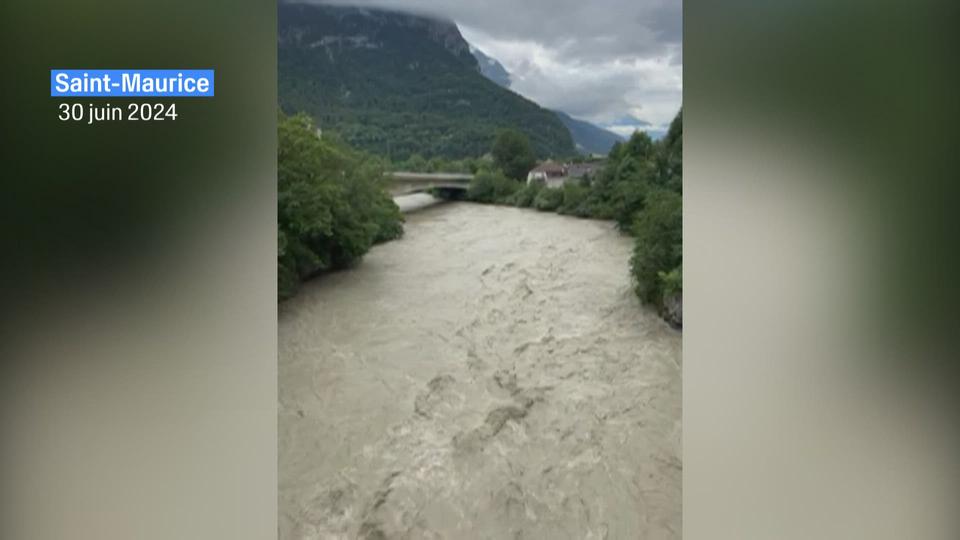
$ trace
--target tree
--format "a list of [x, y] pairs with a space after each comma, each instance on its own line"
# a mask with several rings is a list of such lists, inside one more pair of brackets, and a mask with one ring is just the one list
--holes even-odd
[[381, 161], [359, 153], [326, 135], [320, 139], [310, 118], [304, 115], [288, 117], [280, 114], [278, 121], [278, 292], [281, 299], [293, 295], [300, 281], [324, 270], [345, 267], [357, 261], [376, 243], [399, 237], [402, 233], [402, 215], [383, 185], [383, 167]]
[[628, 141], [624, 145], [622, 151], [640, 161], [645, 161], [653, 157], [655, 149], [655, 144], [647, 133], [642, 131], [635, 131]]
[[658, 163], [660, 182], [664, 186], [682, 193], [682, 109], [676, 116], [662, 142], [659, 154]]
[[634, 253], [631, 262], [631, 270], [636, 283], [636, 292], [642, 301], [658, 305], [662, 302], [665, 285], [677, 289], [682, 288], [679, 269], [675, 277], [668, 274], [682, 265], [682, 199], [680, 194], [666, 189], [654, 189], [648, 194], [645, 208], [637, 214], [633, 230], [635, 241]]
[[404, 170], [415, 172], [423, 172], [426, 170], [427, 160], [421, 155], [417, 153], [411, 155], [404, 166]]
[[495, 167], [503, 171], [506, 176], [518, 180], [523, 180], [536, 163], [536, 158], [528, 138], [517, 130], [507, 129], [499, 132], [492, 147], [492, 152]]
[[499, 172], [493, 172], [485, 170], [476, 174], [471, 182], [466, 195], [468, 200], [484, 203], [506, 204], [513, 194], [520, 190], [521, 186], [517, 182], [506, 177]]

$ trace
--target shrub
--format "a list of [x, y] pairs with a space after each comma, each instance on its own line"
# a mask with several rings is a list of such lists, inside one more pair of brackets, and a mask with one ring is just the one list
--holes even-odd
[[633, 226], [636, 214], [643, 209], [649, 185], [641, 180], [635, 178], [619, 182], [614, 186], [611, 206], [613, 219], [616, 221], [618, 228], [622, 231], [630, 232]]
[[535, 180], [516, 192], [508, 199], [507, 204], [519, 207], [529, 207], [533, 204], [534, 200], [538, 194], [544, 187], [544, 182]]
[[585, 200], [580, 204], [578, 212], [575, 214], [584, 217], [588, 217], [596, 219], [604, 219], [608, 220], [613, 218], [614, 210], [611, 204], [596, 195], [592, 190]]
[[682, 293], [682, 265], [681, 265], [668, 272], [659, 272], [658, 276], [659, 276], [662, 286], [664, 295], [667, 296], [674, 294]]
[[515, 180], [508, 178], [501, 173], [484, 170], [477, 173], [474, 177], [467, 191], [467, 199], [475, 202], [486, 203], [506, 203], [509, 197], [521, 189], [522, 184]]
[[309, 118], [304, 115], [288, 117], [281, 114], [278, 123], [278, 294], [281, 300], [293, 295], [300, 281], [320, 271], [350, 265], [364, 255], [374, 243], [398, 237], [402, 234], [402, 216], [392, 199], [383, 188], [383, 169], [379, 160], [371, 159], [328, 137], [320, 138]]
[[[663, 297], [664, 287], [675, 279], [679, 282], [680, 276], [679, 270], [675, 278], [661, 279], [661, 273], [668, 274], [682, 265], [682, 200], [680, 195], [672, 191], [657, 189], [648, 193], [646, 208], [638, 214], [633, 229], [635, 240], [634, 252], [631, 261], [631, 270], [635, 281], [636, 293], [643, 302], [660, 304]], [[670, 286], [678, 286], [675, 282]]]
[[557, 212], [561, 214], [574, 215], [581, 217], [589, 217], [582, 205], [586, 200], [590, 192], [589, 188], [578, 183], [568, 182], [562, 187], [563, 199], [561, 205], [557, 208]]
[[536, 196], [533, 202], [533, 207], [541, 211], [555, 211], [563, 202], [563, 193], [562, 189], [543, 187]]

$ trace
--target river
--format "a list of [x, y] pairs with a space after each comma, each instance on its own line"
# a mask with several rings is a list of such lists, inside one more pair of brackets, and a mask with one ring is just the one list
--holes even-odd
[[613, 224], [521, 209], [452, 202], [408, 213], [404, 238], [375, 247], [358, 266], [305, 283], [297, 296], [279, 306], [279, 483], [280, 538], [284, 540], [341, 538], [650, 539], [681, 538], [681, 336], [633, 295], [628, 270], [631, 240], [616, 233]]

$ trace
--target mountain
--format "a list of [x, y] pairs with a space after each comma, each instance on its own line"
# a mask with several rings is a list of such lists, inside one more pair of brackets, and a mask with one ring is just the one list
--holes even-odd
[[[561, 111], [555, 110], [553, 111], [568, 129], [573, 139], [577, 152], [585, 153], [607, 154], [614, 144], [626, 140], [624, 137], [583, 120], [576, 119]], [[484, 76], [503, 87], [509, 87], [511, 83], [510, 75], [500, 62], [493, 58], [488, 56], [479, 49], [471, 46], [470, 51], [476, 59]]]
[[626, 114], [618, 118], [608, 124], [610, 126], [625, 126], [637, 128], [651, 126], [650, 122], [638, 118], [630, 114]]
[[499, 128], [514, 128], [526, 133], [539, 157], [572, 155], [575, 149], [569, 132], [555, 114], [485, 78], [455, 23], [395, 12], [358, 8], [281, 2], [278, 6], [278, 93], [280, 109], [289, 114], [305, 112], [313, 117], [321, 129], [334, 132], [354, 146], [401, 161], [415, 154], [451, 158], [474, 157], [488, 152]]
[[503, 87], [510, 88], [511, 81], [509, 73], [500, 62], [495, 59], [488, 56], [479, 49], [471, 47], [471, 52], [477, 61], [481, 72], [484, 76]]
[[576, 119], [561, 111], [553, 111], [569, 130], [575, 143], [577, 150], [582, 153], [599, 154], [607, 154], [615, 143], [627, 140], [617, 134], [582, 120]]

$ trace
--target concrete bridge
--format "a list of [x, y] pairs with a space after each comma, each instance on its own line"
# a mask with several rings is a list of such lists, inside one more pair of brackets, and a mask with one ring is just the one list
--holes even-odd
[[473, 174], [449, 173], [425, 173], [403, 172], [386, 172], [385, 176], [387, 180], [387, 187], [392, 196], [397, 196], [426, 191], [432, 189], [466, 190], [473, 178]]

